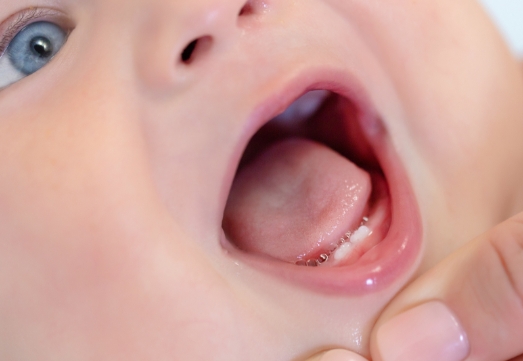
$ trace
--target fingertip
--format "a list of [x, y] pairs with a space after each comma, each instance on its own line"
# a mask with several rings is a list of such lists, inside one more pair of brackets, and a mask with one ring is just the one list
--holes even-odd
[[325, 353], [317, 360], [319, 361], [368, 361], [368, 360], [357, 354], [348, 350], [336, 349], [337, 350], [332, 350]]
[[462, 361], [467, 357], [470, 348], [467, 335], [457, 318], [444, 303], [437, 301], [432, 301], [417, 306], [394, 317], [378, 328], [376, 337], [377, 349], [382, 360], [387, 361], [415, 360], [424, 361], [437, 361], [441, 360], [454, 361]]

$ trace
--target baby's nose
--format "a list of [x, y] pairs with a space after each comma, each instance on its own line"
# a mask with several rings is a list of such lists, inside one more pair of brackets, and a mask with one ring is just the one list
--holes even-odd
[[[246, 22], [264, 10], [264, 0], [155, 0], [161, 5], [146, 15], [142, 30], [137, 41], [137, 52], [136, 56], [138, 69], [142, 79], [149, 87], [160, 88], [172, 87], [173, 84], [181, 85], [190, 78], [191, 70], [196, 67], [200, 67], [218, 57], [227, 54], [227, 50], [234, 46], [237, 41]], [[149, 4], [149, 0], [143, 0]]]

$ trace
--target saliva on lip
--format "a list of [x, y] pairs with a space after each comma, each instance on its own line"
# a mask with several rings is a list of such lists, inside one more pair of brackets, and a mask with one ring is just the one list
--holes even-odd
[[340, 239], [336, 246], [326, 253], [321, 254], [317, 259], [300, 260], [294, 263], [299, 266], [316, 267], [327, 264], [337, 265], [347, 259], [352, 253], [354, 247], [362, 242], [373, 233], [370, 228], [366, 226], [367, 222], [369, 221], [368, 217], [364, 217], [358, 229], [354, 231], [346, 233], [343, 238]]

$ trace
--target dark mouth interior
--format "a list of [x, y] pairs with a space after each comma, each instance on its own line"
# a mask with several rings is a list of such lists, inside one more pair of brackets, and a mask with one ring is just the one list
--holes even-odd
[[329, 92], [326, 99], [314, 114], [303, 121], [294, 122], [285, 120], [275, 117], [266, 124], [253, 136], [244, 152], [239, 166], [239, 170], [253, 159], [271, 144], [292, 137], [298, 137], [313, 140], [326, 145], [364, 169], [371, 171], [380, 171], [381, 168], [370, 145], [367, 141], [359, 123], [360, 112], [356, 105], [349, 99], [335, 93]]
[[[360, 120], [361, 114], [357, 106], [350, 100], [338, 94], [324, 91], [325, 97], [321, 104], [316, 110], [304, 117], [297, 119], [290, 119], [280, 116], [275, 117], [267, 123], [252, 137], [243, 154], [237, 171], [237, 175], [245, 168], [254, 162], [272, 146], [293, 138], [304, 139], [323, 144], [370, 174], [378, 174], [383, 177], [381, 168], [373, 149], [369, 143], [361, 128]], [[228, 239], [237, 248], [246, 252], [251, 251], [242, 247], [233, 230], [226, 211], [223, 223], [223, 228]], [[368, 201], [372, 203], [377, 196], [374, 190]]]

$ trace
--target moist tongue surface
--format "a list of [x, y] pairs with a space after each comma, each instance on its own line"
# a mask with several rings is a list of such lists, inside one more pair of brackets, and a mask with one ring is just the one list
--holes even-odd
[[230, 240], [239, 248], [245, 251], [261, 254], [289, 262], [315, 257], [336, 244], [338, 239], [358, 225], [362, 217], [371, 192], [371, 182], [369, 174], [358, 167], [347, 159], [322, 144], [303, 139], [289, 139], [272, 145], [254, 160], [239, 171], [233, 184], [224, 215], [223, 227]]

